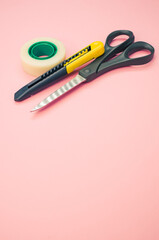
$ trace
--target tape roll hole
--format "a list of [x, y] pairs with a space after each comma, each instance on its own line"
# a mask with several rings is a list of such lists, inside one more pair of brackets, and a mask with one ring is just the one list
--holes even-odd
[[56, 39], [48, 37], [43, 37], [39, 38], [33, 39], [24, 44], [21, 49], [20, 54], [22, 65], [23, 68], [25, 72], [31, 75], [36, 77], [41, 75], [48, 71], [54, 67], [62, 62], [65, 58], [65, 48], [63, 44], [63, 43]]
[[48, 59], [52, 57], [57, 53], [57, 48], [55, 44], [54, 46], [54, 44], [50, 42], [43, 41], [41, 42], [37, 42], [30, 46], [29, 50], [28, 51], [29, 55], [33, 58], [35, 59], [42, 60]]

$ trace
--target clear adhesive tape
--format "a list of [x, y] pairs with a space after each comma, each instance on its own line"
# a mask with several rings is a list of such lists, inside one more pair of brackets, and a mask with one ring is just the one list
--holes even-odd
[[56, 39], [52, 38], [46, 38], [42, 37], [44, 38], [39, 38], [33, 39], [27, 42], [22, 46], [20, 54], [21, 58], [22, 66], [25, 72], [29, 74], [34, 76], [38, 76], [44, 73], [52, 68], [61, 62], [65, 59], [65, 48], [63, 44], [63, 43]]

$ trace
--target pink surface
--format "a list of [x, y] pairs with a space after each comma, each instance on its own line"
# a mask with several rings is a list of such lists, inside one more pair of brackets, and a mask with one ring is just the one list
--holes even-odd
[[[1, 92], [0, 149], [0, 240], [107, 240], [159, 240], [159, 83], [158, 46], [159, 30], [158, 26], [159, 18], [159, 0], [109, 1], [83, 1], [63, 0], [59, 1], [47, 0], [43, 1], [31, 0], [24, 1], [18, 0], [7, 1], [1, 0], [0, 16], [1, 32], [1, 76], [0, 86]], [[75, 73], [59, 83], [23, 102], [17, 103], [13, 100], [14, 92], [34, 78], [23, 72], [20, 61], [20, 48], [27, 41], [36, 37], [51, 37], [59, 39], [65, 44], [67, 57], [96, 40], [105, 41], [106, 36], [111, 32], [118, 29], [128, 29], [133, 31], [137, 40], [147, 41], [155, 47], [156, 53], [154, 60], [145, 66], [115, 70], [104, 75], [89, 84], [80, 87], [43, 111], [35, 114], [29, 112], [38, 102], [76, 75]]]

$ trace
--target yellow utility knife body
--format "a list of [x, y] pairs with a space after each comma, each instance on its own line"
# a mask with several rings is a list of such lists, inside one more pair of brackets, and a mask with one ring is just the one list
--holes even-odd
[[102, 55], [105, 51], [104, 45], [101, 41], [97, 41], [92, 43], [67, 59], [62, 62], [51, 69], [20, 89], [15, 93], [14, 98], [15, 101], [21, 101], [37, 93], [55, 83], [65, 76], [73, 71], [77, 68], [91, 60], [96, 58]]

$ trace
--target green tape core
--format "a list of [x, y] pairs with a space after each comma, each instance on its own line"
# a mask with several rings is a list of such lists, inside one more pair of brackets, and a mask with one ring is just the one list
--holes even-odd
[[54, 56], [55, 54], [56, 56], [57, 50], [57, 46], [54, 44], [50, 42], [46, 41], [39, 41], [41, 42], [37, 42], [30, 46], [30, 48], [28, 50], [29, 55], [33, 58], [35, 59], [42, 60], [48, 59]]

